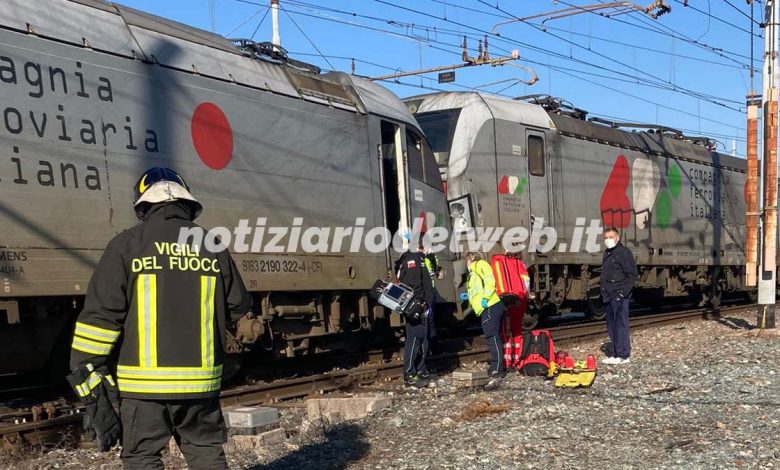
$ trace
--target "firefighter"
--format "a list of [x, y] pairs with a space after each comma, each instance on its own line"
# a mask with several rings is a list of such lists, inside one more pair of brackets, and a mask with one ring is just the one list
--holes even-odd
[[430, 307], [434, 300], [433, 288], [430, 276], [425, 264], [425, 255], [419, 250], [414, 252], [406, 250], [395, 263], [396, 275], [401, 282], [414, 289], [416, 297], [421, 298], [428, 306], [427, 311], [420, 320], [406, 319], [406, 332], [404, 350], [404, 381], [405, 385], [419, 388], [425, 386], [430, 376], [426, 363], [426, 357], [428, 353], [429, 342], [428, 333], [428, 324], [431, 313]]
[[490, 354], [489, 373], [490, 379], [484, 388], [493, 389], [498, 387], [505, 374], [504, 362], [502, 357], [501, 340], [501, 330], [505, 307], [496, 292], [495, 279], [491, 267], [478, 252], [468, 252], [465, 257], [469, 273], [467, 284], [468, 293], [460, 293], [460, 299], [464, 301], [468, 300], [471, 307], [477, 317], [481, 320], [482, 328]]
[[156, 167], [145, 172], [135, 186], [134, 209], [142, 223], [119, 234], [110, 241], [90, 280], [83, 310], [78, 317], [72, 342], [70, 383], [87, 404], [85, 426], [94, 430], [101, 450], [108, 450], [119, 439], [120, 427], [112, 402], [117, 388], [121, 397], [122, 457], [124, 469], [164, 469], [160, 453], [173, 435], [191, 469], [227, 468], [222, 445], [227, 435], [218, 397], [221, 385], [223, 347], [228, 313], [234, 322], [250, 310], [251, 301], [228, 250], [213, 252], [194, 244], [178, 244], [180, 230], [198, 227], [193, 222], [203, 209], [182, 177], [171, 169]]

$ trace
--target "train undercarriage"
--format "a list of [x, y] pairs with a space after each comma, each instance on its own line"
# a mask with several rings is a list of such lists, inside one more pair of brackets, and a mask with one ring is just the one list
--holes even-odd
[[[401, 317], [369, 299], [367, 291], [253, 292], [254, 306], [251, 314], [241, 319], [228, 333], [224, 347], [230, 354], [226, 358], [226, 376], [231, 375], [244, 359], [250, 358], [269, 361], [341, 351], [354, 352], [380, 346], [401, 337], [403, 324]], [[0, 374], [0, 390], [11, 388], [18, 382], [31, 383], [55, 383], [61, 380], [69, 369], [70, 344], [76, 319], [84, 304], [84, 296], [63, 296], [8, 299], [0, 303], [0, 354], [3, 358]], [[454, 311], [454, 307], [446, 309], [442, 308], [437, 317], [444, 323], [453, 323], [447, 317]]]
[[[658, 309], [670, 300], [674, 301], [694, 303], [700, 306], [719, 307], [725, 294], [740, 294], [750, 301], [756, 301], [756, 289], [745, 287], [745, 266], [660, 266], [638, 265], [639, 277], [632, 294], [635, 301], [649, 308]], [[524, 323], [524, 328], [532, 328], [545, 318], [574, 311], [584, 312], [590, 318], [597, 320], [605, 318], [605, 311], [600, 292], [600, 265], [536, 264], [528, 268], [532, 280], [533, 292]]]

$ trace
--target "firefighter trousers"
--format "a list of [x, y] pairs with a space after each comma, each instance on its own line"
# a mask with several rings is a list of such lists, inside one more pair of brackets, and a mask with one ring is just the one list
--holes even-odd
[[185, 400], [145, 400], [124, 398], [121, 402], [120, 412], [123, 429], [122, 454], [123, 469], [128, 470], [165, 469], [161, 457], [162, 451], [173, 435], [191, 470], [204, 469], [228, 469], [222, 445], [226, 440], [226, 429], [218, 398], [212, 398]]

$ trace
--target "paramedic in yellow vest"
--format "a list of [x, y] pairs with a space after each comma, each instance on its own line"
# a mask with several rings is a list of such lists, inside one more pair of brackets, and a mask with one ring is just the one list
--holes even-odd
[[470, 252], [465, 256], [469, 272], [467, 284], [468, 293], [462, 293], [459, 298], [463, 301], [468, 300], [472, 309], [481, 322], [482, 328], [490, 354], [489, 374], [490, 380], [485, 388], [490, 389], [498, 387], [505, 373], [504, 364], [502, 357], [501, 329], [505, 308], [496, 292], [495, 280], [489, 263], [482, 259], [481, 253], [476, 252]]
[[85, 427], [95, 432], [101, 451], [115, 445], [120, 433], [120, 427], [112, 401], [117, 387], [121, 397], [122, 459], [124, 469], [164, 469], [161, 453], [173, 435], [191, 469], [227, 469], [222, 445], [227, 436], [219, 401], [226, 323], [237, 320], [250, 310], [251, 301], [229, 252], [223, 247], [178, 242], [181, 230], [198, 228], [193, 222], [203, 208], [192, 195], [184, 179], [171, 169], [156, 167], [145, 172], [136, 184], [134, 208], [141, 223], [120, 233], [109, 242], [89, 282], [84, 307], [77, 320], [72, 343], [70, 383], [86, 404]]

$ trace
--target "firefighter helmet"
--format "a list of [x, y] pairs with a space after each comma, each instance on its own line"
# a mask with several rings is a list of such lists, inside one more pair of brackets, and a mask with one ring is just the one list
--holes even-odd
[[169, 168], [161, 167], [155, 167], [149, 169], [143, 174], [134, 187], [134, 206], [138, 217], [142, 219], [152, 204], [168, 202], [178, 200], [186, 202], [192, 207], [194, 217], [198, 216], [202, 210], [202, 206], [193, 196], [185, 180], [177, 173]]

